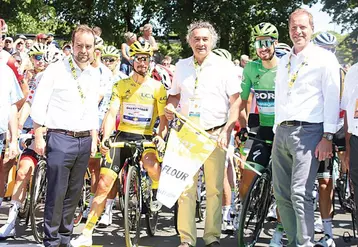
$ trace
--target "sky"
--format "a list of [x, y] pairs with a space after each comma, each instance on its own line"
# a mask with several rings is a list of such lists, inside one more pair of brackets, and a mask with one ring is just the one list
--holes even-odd
[[[332, 22], [332, 18], [325, 12], [321, 10], [323, 6], [321, 3], [315, 3], [311, 8], [307, 5], [303, 5], [303, 8], [308, 9], [312, 14], [315, 28], [314, 32], [331, 31], [335, 31], [341, 34], [342, 26]], [[344, 31], [345, 34], [348, 31]]]

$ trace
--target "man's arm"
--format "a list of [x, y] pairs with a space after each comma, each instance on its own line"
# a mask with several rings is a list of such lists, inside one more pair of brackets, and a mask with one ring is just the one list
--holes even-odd
[[25, 102], [23, 106], [20, 111], [18, 123], [18, 129], [21, 130], [23, 129], [23, 126], [25, 122], [29, 116], [31, 111], [31, 107], [29, 102]]
[[248, 100], [242, 100], [241, 98], [241, 102], [239, 108], [239, 119], [238, 119], [240, 124], [240, 128], [247, 128], [247, 115], [248, 117], [247, 110], [247, 106]]

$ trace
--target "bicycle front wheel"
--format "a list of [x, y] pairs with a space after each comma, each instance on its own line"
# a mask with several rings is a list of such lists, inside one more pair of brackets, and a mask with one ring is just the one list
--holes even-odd
[[240, 215], [240, 219], [238, 233], [238, 239], [240, 247], [245, 246], [254, 246], [258, 240], [270, 205], [270, 201], [272, 197], [272, 191], [271, 176], [266, 177], [264, 173], [263, 176], [256, 175], [253, 180], [250, 187], [247, 195], [244, 201]]
[[44, 214], [46, 195], [47, 184], [46, 175], [46, 161], [42, 160], [37, 163], [33, 177], [31, 193], [30, 206], [30, 216], [33, 236], [38, 243], [42, 243], [44, 235]]
[[127, 174], [125, 186], [124, 212], [125, 239], [127, 247], [131, 247], [133, 246], [137, 247], [139, 243], [140, 233], [141, 206], [140, 184], [139, 179], [140, 174], [138, 174], [138, 170], [133, 166], [130, 166]]

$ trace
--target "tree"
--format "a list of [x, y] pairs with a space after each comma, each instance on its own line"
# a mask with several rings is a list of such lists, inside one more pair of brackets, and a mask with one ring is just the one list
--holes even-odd
[[323, 10], [331, 15], [334, 22], [341, 24], [346, 31], [351, 31], [349, 35], [345, 39], [342, 43], [344, 44], [352, 50], [352, 61], [358, 61], [358, 0], [320, 0], [323, 5]]
[[[278, 28], [280, 35], [280, 41], [290, 43], [288, 36], [288, 15], [303, 4], [301, 0], [290, 0], [286, 1], [280, 0], [275, 1], [259, 0], [247, 0], [243, 1], [235, 0], [227, 0], [223, 1], [209, 0], [204, 1], [196, 0], [159, 0], [160, 4], [160, 9], [158, 12], [160, 23], [165, 29], [166, 34], [172, 32], [176, 33], [179, 37], [183, 46], [182, 56], [189, 56], [191, 52], [185, 41], [187, 27], [193, 20], [206, 20], [212, 23], [220, 35], [220, 40], [217, 47], [228, 49], [234, 56], [243, 53], [249, 54], [251, 50], [251, 33], [253, 26], [261, 22], [270, 22]], [[316, 0], [308, 0], [307, 3], [312, 3]]]

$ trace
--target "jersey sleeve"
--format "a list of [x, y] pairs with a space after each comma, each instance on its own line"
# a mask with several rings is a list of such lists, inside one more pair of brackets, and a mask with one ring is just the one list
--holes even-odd
[[121, 97], [121, 93], [122, 93], [120, 89], [121, 81], [122, 80], [120, 80], [113, 84], [111, 97], [110, 104], [110, 108], [113, 105], [119, 108], [121, 102], [120, 101]]
[[166, 105], [167, 101], [167, 94], [166, 90], [162, 84], [160, 84], [160, 86], [156, 91], [156, 96], [155, 94], [156, 101], [158, 112], [158, 116], [160, 116], [164, 115], [164, 109]]
[[243, 72], [242, 82], [241, 86], [242, 90], [241, 95], [242, 100], [248, 100], [251, 90], [252, 84], [251, 80], [249, 76], [250, 65], [248, 64], [247, 64], [244, 69]]

